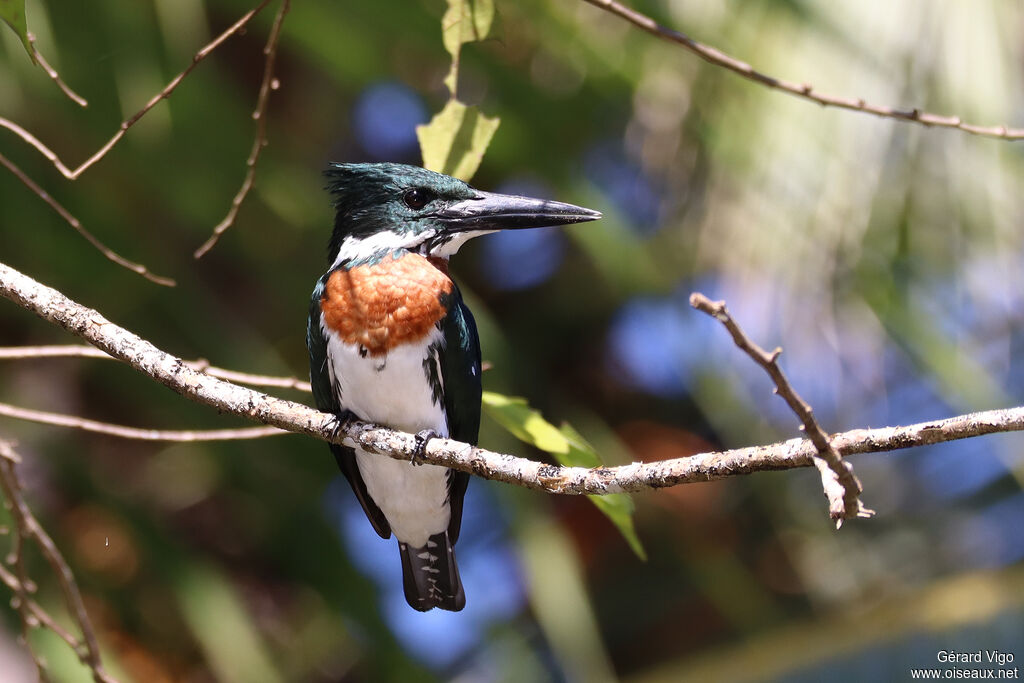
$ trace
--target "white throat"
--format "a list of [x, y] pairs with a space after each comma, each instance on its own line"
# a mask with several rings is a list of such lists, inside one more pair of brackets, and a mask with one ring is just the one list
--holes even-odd
[[379, 253], [405, 249], [414, 251], [429, 238], [433, 236], [434, 232], [422, 233], [411, 233], [404, 234], [388, 231], [384, 231], [365, 237], [347, 236], [342, 243], [331, 269], [338, 267], [344, 262], [368, 259]]

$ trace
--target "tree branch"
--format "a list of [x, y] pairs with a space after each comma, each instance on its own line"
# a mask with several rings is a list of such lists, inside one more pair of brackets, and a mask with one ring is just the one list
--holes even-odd
[[145, 429], [95, 421], [81, 417], [41, 411], [23, 408], [0, 402], [0, 416], [56, 426], [73, 428], [94, 433], [100, 433], [121, 438], [150, 441], [167, 442], [196, 442], [255, 439], [289, 433], [276, 427], [259, 427], [232, 429], [202, 430], [167, 430]]
[[176, 286], [176, 282], [172, 279], [154, 274], [145, 266], [124, 258], [109, 248], [84, 227], [76, 217], [24, 173], [21, 169], [0, 153], [0, 165], [4, 166], [35, 194], [45, 202], [107, 259], [144, 277], [154, 283], [164, 286]]
[[865, 508], [859, 497], [864, 489], [849, 464], [845, 462], [813, 415], [812, 409], [793, 388], [777, 363], [783, 349], [777, 348], [770, 354], [748, 338], [729, 313], [723, 301], [713, 302], [701, 293], [694, 292], [690, 298], [691, 306], [709, 315], [722, 323], [733, 339], [736, 345], [766, 371], [776, 385], [775, 393], [783, 398], [802, 423], [801, 428], [809, 437], [817, 452], [814, 462], [821, 476], [824, 491], [829, 503], [831, 517], [839, 529], [844, 519], [873, 516], [873, 511]]
[[56, 153], [22, 127], [6, 118], [0, 117], [0, 126], [9, 129], [49, 160], [60, 173], [70, 180], [75, 180], [85, 171], [105, 156], [120, 140], [131, 127], [162, 100], [167, 98], [193, 69], [229, 38], [237, 33], [272, 0], [262, 0], [258, 6], [247, 12], [216, 38], [201, 49], [194, 55], [191, 63], [168, 83], [160, 92], [155, 95], [136, 113], [121, 123], [114, 135], [98, 150], [79, 166], [73, 170], [64, 164]]
[[[115, 134], [98, 150], [74, 170], [65, 165], [58, 155], [23, 127], [8, 119], [0, 117], [0, 126], [12, 131], [50, 161], [59, 172], [70, 180], [74, 180], [105, 156], [121, 139], [131, 127], [162, 100], [168, 98], [171, 94], [198, 64], [230, 37], [243, 29], [271, 0], [263, 0], [258, 6], [246, 13], [220, 35], [197, 52], [188, 66], [155, 95], [135, 114], [122, 122]], [[247, 163], [249, 169], [241, 189], [235, 197], [227, 217], [215, 228], [214, 235], [200, 251], [208, 249], [231, 223], [252, 184], [256, 161], [262, 148], [266, 143], [264, 116], [269, 90], [273, 89], [273, 67], [281, 25], [291, 0], [282, 0], [282, 6], [273, 25], [266, 48], [267, 60], [257, 108], [253, 115], [258, 121], [256, 141]], [[125, 259], [107, 247], [83, 227], [77, 219], [6, 157], [0, 154], [0, 163], [10, 171], [25, 185], [48, 204], [78, 232], [108, 259], [160, 285], [175, 286], [174, 280], [151, 273], [145, 266]], [[87, 102], [68, 88], [35, 48], [33, 35], [29, 34], [30, 47], [39, 63], [69, 97], [83, 107]]]
[[868, 113], [881, 117], [919, 123], [925, 126], [957, 129], [971, 134], [1008, 140], [1024, 140], [1024, 129], [1008, 127], [1004, 125], [987, 127], [963, 122], [958, 116], [945, 116], [922, 111], [918, 109], [900, 110], [886, 106], [870, 104], [859, 98], [840, 97], [817, 92], [812, 85], [784, 80], [759, 72], [750, 65], [713, 47], [699, 42], [679, 31], [660, 25], [650, 17], [620, 3], [615, 0], [584, 0], [589, 3], [629, 22], [641, 29], [661, 39], [679, 45], [708, 62], [733, 72], [743, 78], [821, 105]]
[[264, 48], [265, 60], [264, 69], [256, 107], [252, 115], [253, 119], [257, 122], [256, 133], [250, 154], [246, 162], [247, 170], [242, 185], [234, 197], [227, 215], [214, 229], [210, 237], [194, 253], [194, 258], [199, 259], [216, 244], [220, 237], [234, 222], [242, 203], [250, 191], [254, 181], [256, 165], [262, 150], [267, 144], [267, 135], [266, 112], [270, 92], [279, 88], [279, 81], [274, 75], [277, 50], [284, 19], [290, 8], [290, 0], [282, 0]]
[[[293, 389], [311, 393], [311, 387], [309, 382], [290, 377], [282, 377], [240, 372], [212, 366], [205, 358], [192, 361], [185, 361], [186, 365], [202, 373], [232, 382], [252, 386], [271, 387]], [[17, 360], [62, 357], [75, 357], [113, 359], [113, 357], [97, 348], [91, 346], [71, 345], [49, 345], [42, 346], [0, 347], [0, 360]]]
[[[106, 672], [102, 664], [97, 640], [72, 571], [51, 538], [35, 518], [21, 494], [22, 486], [15, 467], [19, 459], [10, 442], [0, 439], [0, 487], [9, 505], [15, 528], [12, 540], [11, 563], [16, 567], [16, 577], [5, 570], [0, 577], [15, 592], [17, 608], [21, 616], [25, 643], [36, 665], [40, 680], [46, 680], [44, 663], [32, 650], [29, 639], [30, 629], [41, 623], [51, 628], [73, 648], [80, 660], [90, 668], [96, 683], [114, 683], [114, 679]], [[62, 628], [56, 627], [56, 623], [29, 596], [35, 589], [35, 584], [29, 579], [24, 560], [25, 541], [35, 542], [58, 579], [68, 610], [82, 635], [81, 641]]]
[[[339, 426], [335, 417], [300, 404], [267, 395], [205, 375], [143, 339], [105, 319], [100, 313], [74, 302], [0, 262], [0, 295], [78, 336], [185, 397], [229, 413], [333, 443], [357, 444], [366, 451], [402, 460], [412, 460], [418, 447], [413, 435], [361, 422]], [[613, 467], [584, 468], [555, 466], [486, 450], [453, 440], [438, 438], [429, 441], [419, 460], [532, 489], [562, 494], [599, 494], [642, 491], [769, 470], [780, 470], [813, 466], [817, 449], [808, 439], [794, 439], [774, 444], [698, 454], [683, 458]], [[888, 451], [996, 433], [1024, 430], [1024, 406], [965, 415], [907, 426], [852, 431], [831, 436], [831, 443], [841, 455]]]
[[67, 97], [83, 108], [88, 106], [88, 102], [69, 87], [60, 77], [57, 71], [47, 62], [43, 56], [35, 46], [35, 36], [30, 31], [26, 35], [32, 51], [33, 56], [39, 65], [56, 84]]

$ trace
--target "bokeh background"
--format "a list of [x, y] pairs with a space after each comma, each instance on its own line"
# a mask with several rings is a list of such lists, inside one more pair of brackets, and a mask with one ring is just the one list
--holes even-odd
[[[589, 502], [473, 480], [458, 552], [469, 604], [462, 614], [414, 613], [402, 600], [396, 549], [373, 534], [323, 444], [295, 435], [248, 442], [163, 446], [3, 421], [0, 430], [20, 441], [27, 497], [75, 569], [112, 671], [134, 681], [457, 681], [903, 680], [911, 668], [935, 666], [938, 650], [998, 649], [1024, 659], [1024, 440], [1009, 434], [852, 460], [877, 517], [833, 530], [814, 471], [769, 473], [636, 495], [636, 523], [650, 559], [643, 563]], [[795, 419], [715, 322], [686, 306], [691, 290], [724, 299], [754, 340], [783, 348], [782, 365], [828, 431], [906, 423], [1024, 402], [1024, 147], [1010, 143], [818, 107], [739, 79], [578, 0], [500, 1], [497, 38], [464, 48], [460, 97], [503, 121], [473, 183], [482, 188], [554, 197], [604, 211], [599, 223], [491, 236], [464, 247], [452, 267], [480, 323], [488, 389], [526, 397], [552, 421], [569, 420], [612, 463], [677, 457], [705, 450], [772, 442], [797, 435]], [[0, 148], [112, 248], [179, 282], [173, 289], [159, 287], [109, 263], [11, 175], [0, 172], [0, 258], [174, 353], [242, 371], [305, 376], [304, 326], [309, 292], [322, 270], [332, 217], [320, 172], [327, 161], [420, 161], [414, 129], [442, 107], [448, 58], [440, 41], [441, 0], [296, 2], [285, 24], [266, 149], [237, 223], [202, 261], [191, 256], [225, 212], [243, 177], [272, 6], [201, 65], [100, 163], [72, 184], [17, 138], [0, 130]], [[1024, 6], [1014, 0], [913, 2], [802, 0], [637, 0], [633, 6], [780, 77], [877, 103], [925, 109], [988, 125], [1024, 125]], [[190, 60], [194, 51], [251, 7], [240, 0], [29, 0], [27, 18], [41, 50], [91, 106], [77, 109], [28, 60], [12, 32], [0, 26], [0, 115], [20, 122], [74, 165], [89, 155]], [[0, 364], [0, 401], [138, 426], [209, 429], [244, 424], [186, 401], [128, 369], [106, 361], [64, 359]], [[13, 305], [0, 303], [0, 345], [71, 343], [70, 337]], [[1, 609], [0, 680], [35, 680], [19, 646], [15, 611]], [[59, 681], [88, 680], [87, 672], [57, 638], [40, 632], [34, 640]], [[485, 419], [480, 443], [490, 449], [542, 457]], [[58, 589], [39, 561], [40, 602], [62, 615]]]

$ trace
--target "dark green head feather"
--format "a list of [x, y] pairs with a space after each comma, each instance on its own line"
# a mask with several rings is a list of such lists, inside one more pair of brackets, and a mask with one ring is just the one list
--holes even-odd
[[328, 249], [329, 263], [340, 267], [380, 260], [386, 254], [404, 250], [445, 258], [453, 253], [469, 238], [498, 230], [547, 226], [594, 220], [601, 216], [598, 212], [559, 202], [478, 191], [461, 180], [414, 166], [390, 163], [333, 164], [325, 172], [336, 211], [335, 225]]
[[392, 163], [332, 163], [324, 173], [328, 181], [326, 188], [331, 194], [336, 212], [334, 227], [328, 250], [329, 262], [334, 263], [345, 237], [366, 238], [385, 230], [408, 233], [429, 228], [429, 217], [442, 205], [473, 198], [477, 192], [463, 181], [416, 166]]

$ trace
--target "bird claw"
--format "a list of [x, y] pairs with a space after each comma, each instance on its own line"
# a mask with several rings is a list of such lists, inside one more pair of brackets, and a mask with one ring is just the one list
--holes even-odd
[[332, 440], [336, 440], [339, 434], [347, 428], [350, 424], [358, 419], [356, 415], [351, 411], [346, 409], [334, 415], [334, 421], [331, 430]]
[[432, 429], [423, 429], [415, 435], [415, 440], [416, 444], [413, 452], [411, 461], [413, 465], [418, 466], [423, 464], [426, 448], [430, 440], [439, 437], [438, 433]]

